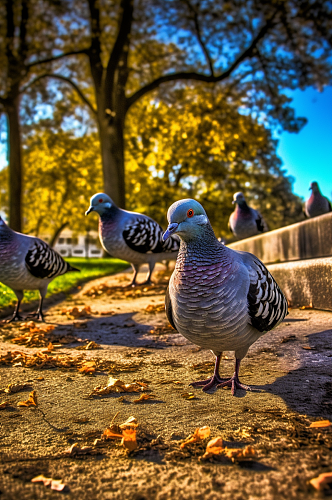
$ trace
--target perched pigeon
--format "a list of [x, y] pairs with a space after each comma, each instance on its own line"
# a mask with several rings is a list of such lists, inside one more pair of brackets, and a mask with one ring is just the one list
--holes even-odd
[[38, 238], [18, 233], [9, 228], [0, 216], [0, 281], [13, 290], [16, 295], [18, 301], [13, 315], [10, 321], [23, 319], [19, 314], [19, 309], [23, 296], [23, 290], [39, 290], [40, 296], [39, 306], [36, 312], [30, 316], [40, 320], [44, 320], [42, 310], [43, 300], [46, 295], [49, 283], [56, 277], [71, 271], [80, 271], [72, 267], [55, 251], [46, 243]]
[[134, 275], [131, 285], [135, 287], [137, 274], [141, 265], [145, 263], [149, 264], [149, 271], [146, 284], [151, 283], [151, 275], [155, 266], [156, 262], [166, 260], [175, 260], [179, 249], [180, 243], [178, 237], [174, 236], [165, 243], [162, 238], [163, 230], [159, 224], [149, 217], [139, 213], [126, 211], [121, 209], [116, 206], [109, 196], [103, 193], [98, 193], [93, 196], [90, 201], [90, 206], [86, 213], [86, 215], [95, 210], [100, 216], [99, 230], [100, 240], [103, 247], [110, 255], [130, 262], [134, 271]]
[[[250, 387], [241, 384], [238, 377], [240, 362], [245, 356], [250, 346], [261, 336], [279, 324], [287, 313], [287, 301], [277, 284], [262, 262], [250, 253], [232, 250], [218, 241], [202, 206], [196, 200], [186, 199], [175, 203], [169, 208], [167, 217], [169, 225], [163, 237], [166, 241], [173, 233], [179, 234], [181, 241], [180, 248], [175, 268], [170, 280], [165, 301], [166, 314], [171, 325], [190, 341], [204, 348], [210, 349], [217, 357], [213, 376], [207, 380], [193, 382], [192, 386], [203, 386], [204, 392], [215, 385], [219, 387], [231, 386], [233, 395], [237, 388], [250, 390]], [[235, 351], [235, 374], [228, 380], [219, 378], [219, 367], [222, 351]]]
[[269, 230], [267, 225], [261, 214], [256, 210], [248, 206], [245, 200], [245, 198], [242, 192], [236, 192], [233, 197], [233, 204], [236, 204], [236, 208], [229, 218], [229, 228], [234, 235], [239, 239], [245, 239], [260, 234]]
[[318, 216], [332, 211], [332, 207], [330, 202], [327, 197], [324, 197], [321, 193], [317, 182], [312, 182], [309, 189], [312, 193], [308, 200], [305, 203], [305, 215], [309, 218]]

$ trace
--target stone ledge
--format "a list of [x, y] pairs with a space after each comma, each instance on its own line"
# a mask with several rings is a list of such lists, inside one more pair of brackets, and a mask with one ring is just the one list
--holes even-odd
[[332, 311], [332, 257], [328, 258], [323, 258], [311, 259], [303, 261], [282, 263], [267, 266], [269, 270], [285, 294], [288, 301], [291, 307], [306, 306], [310, 306], [317, 309]]
[[265, 233], [261, 235], [236, 242], [229, 245], [230, 248], [237, 250], [247, 251], [255, 255], [266, 264], [269, 264], [332, 256], [332, 213], [317, 217], [279, 229]]

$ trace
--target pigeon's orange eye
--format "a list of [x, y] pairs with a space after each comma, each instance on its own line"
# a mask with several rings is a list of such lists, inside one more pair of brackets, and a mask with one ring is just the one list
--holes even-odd
[[102, 203], [103, 201], [103, 199], [99, 199], [99, 203]]
[[191, 216], [192, 218], [194, 214], [194, 210], [193, 209], [189, 209], [187, 212], [187, 217], [191, 218]]

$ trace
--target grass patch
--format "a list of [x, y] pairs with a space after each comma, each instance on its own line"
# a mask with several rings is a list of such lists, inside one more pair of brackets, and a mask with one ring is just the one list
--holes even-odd
[[[68, 292], [74, 287], [88, 280], [104, 276], [114, 274], [129, 267], [128, 263], [119, 259], [107, 258], [102, 259], [96, 258], [67, 258], [66, 260], [74, 267], [80, 269], [81, 273], [75, 272], [71, 272], [56, 278], [49, 284], [47, 297], [62, 292]], [[0, 284], [0, 307], [5, 307], [14, 304], [16, 301], [16, 297], [12, 290], [1, 283]], [[26, 291], [24, 295], [24, 302], [27, 302], [35, 300], [39, 298], [39, 291]]]

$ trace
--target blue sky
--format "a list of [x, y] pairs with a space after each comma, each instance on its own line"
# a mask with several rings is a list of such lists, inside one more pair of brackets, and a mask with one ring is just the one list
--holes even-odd
[[[278, 154], [283, 161], [283, 166], [287, 171], [287, 173], [295, 178], [293, 189], [295, 193], [306, 199], [310, 195], [308, 190], [310, 182], [314, 180], [319, 183], [322, 193], [331, 199], [332, 195], [332, 87], [328, 87], [321, 93], [311, 88], [304, 91], [296, 91], [292, 94], [294, 107], [298, 116], [305, 116], [309, 121], [298, 134], [291, 134], [284, 131], [279, 137]], [[0, 122], [0, 133], [2, 141], [0, 145], [0, 168], [6, 165], [4, 141], [5, 137], [5, 127], [4, 118]]]
[[291, 134], [284, 131], [279, 137], [278, 154], [283, 161], [283, 165], [289, 175], [291, 175], [296, 179], [293, 186], [293, 189], [295, 193], [306, 198], [310, 195], [308, 189], [311, 181], [317, 181], [323, 194], [331, 199], [332, 195], [332, 87], [328, 87], [322, 93], [310, 88], [305, 91], [295, 91], [292, 96], [293, 98], [293, 105], [298, 116], [303, 116], [307, 118], [308, 122], [298, 134]]

